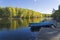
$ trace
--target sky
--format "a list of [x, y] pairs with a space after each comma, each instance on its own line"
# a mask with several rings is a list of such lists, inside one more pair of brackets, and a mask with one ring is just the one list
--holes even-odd
[[47, 13], [48, 14], [52, 13], [53, 8], [57, 10], [58, 8], [59, 3], [60, 5], [60, 0], [0, 0], [0, 6], [3, 7], [10, 7], [8, 6], [12, 7], [25, 8], [39, 12], [43, 13]]

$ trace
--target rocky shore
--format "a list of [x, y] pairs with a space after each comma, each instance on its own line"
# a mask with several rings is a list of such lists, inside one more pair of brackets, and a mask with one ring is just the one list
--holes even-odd
[[56, 22], [56, 28], [41, 28], [39, 32], [39, 33], [35, 39], [36, 40], [60, 40], [60, 22]]

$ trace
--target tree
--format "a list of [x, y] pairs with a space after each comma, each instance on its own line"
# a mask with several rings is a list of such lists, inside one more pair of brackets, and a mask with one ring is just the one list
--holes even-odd
[[56, 9], [55, 11], [52, 15], [54, 19], [59, 20], [60, 20], [60, 4], [57, 11]]
[[18, 18], [16, 17], [21, 18], [30, 18], [41, 17], [42, 16], [41, 13], [37, 12], [36, 12], [32, 10], [21, 8], [16, 8], [18, 7], [14, 8], [12, 7], [8, 7], [2, 8], [0, 6], [0, 17], [4, 17], [11, 18]]

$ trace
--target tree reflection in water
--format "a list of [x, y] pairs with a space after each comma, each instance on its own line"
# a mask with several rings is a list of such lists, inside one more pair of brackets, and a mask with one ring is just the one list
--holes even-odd
[[0, 30], [3, 29], [12, 30], [13, 29], [14, 30], [18, 28], [24, 27], [28, 27], [29, 23], [33, 22], [36, 23], [37, 23], [43, 20], [42, 18], [32, 18], [30, 19], [4, 19], [0, 20]]

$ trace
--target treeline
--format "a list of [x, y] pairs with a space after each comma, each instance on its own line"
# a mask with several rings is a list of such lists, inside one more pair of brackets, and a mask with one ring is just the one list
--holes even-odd
[[42, 14], [44, 18], [45, 17], [51, 17], [53, 15], [51, 14]]
[[58, 10], [53, 9], [53, 14], [52, 15], [53, 19], [58, 20], [56, 21], [60, 21], [60, 6], [59, 4]]
[[22, 8], [18, 8], [8, 7], [2, 7], [4, 8], [0, 7], [0, 18], [33, 18], [38, 17], [36, 18], [43, 17], [41, 13], [33, 11], [33, 10], [26, 9]]

